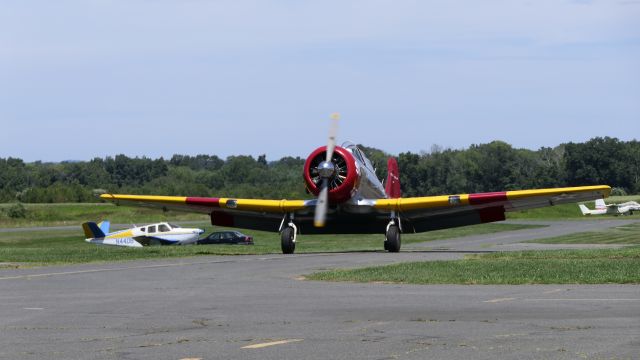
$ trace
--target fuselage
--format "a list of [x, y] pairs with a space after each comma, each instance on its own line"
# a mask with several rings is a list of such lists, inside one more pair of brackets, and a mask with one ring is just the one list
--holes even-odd
[[148, 225], [136, 227], [107, 234], [103, 237], [86, 239], [87, 242], [95, 244], [134, 247], [140, 247], [148, 245], [183, 245], [192, 244], [196, 242], [204, 231], [202, 229], [190, 228], [182, 228], [176, 225], [165, 223], [157, 223]]
[[355, 191], [350, 200], [352, 202], [356, 202], [363, 199], [379, 199], [387, 197], [384, 187], [381, 182], [377, 177], [372, 163], [358, 147], [354, 145], [350, 145], [344, 148], [353, 155], [355, 159], [357, 169], [359, 176]]
[[615, 207], [618, 213], [621, 214], [633, 213], [633, 211], [640, 211], [640, 204], [634, 201], [629, 201], [631, 202], [620, 203], [622, 204], [617, 204]]
[[[348, 143], [335, 148], [332, 160], [336, 168], [336, 172], [329, 185], [329, 203], [347, 208], [350, 203], [354, 204], [363, 199], [379, 199], [387, 197], [384, 186], [375, 174], [375, 170], [371, 162], [366, 156], [356, 145]], [[326, 155], [326, 146], [317, 148], [306, 160], [304, 171], [304, 178], [307, 190], [317, 196], [320, 191], [320, 184], [321, 178], [319, 174], [318, 167]]]

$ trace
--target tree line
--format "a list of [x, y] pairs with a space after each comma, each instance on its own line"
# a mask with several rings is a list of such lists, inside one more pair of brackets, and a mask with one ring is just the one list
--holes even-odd
[[[305, 159], [298, 157], [287, 157], [274, 161], [267, 161], [266, 156], [232, 156], [222, 159], [215, 155], [175, 155], [170, 159], [131, 158], [124, 155], [112, 157], [98, 158], [88, 161], [52, 163], [36, 162], [28, 163], [16, 158], [0, 158], [0, 202], [50, 203], [63, 202], [97, 202], [96, 192], [194, 196], [213, 196], [263, 198], [308, 198], [302, 179], [302, 170]], [[429, 152], [416, 153], [408, 152], [399, 154], [398, 158], [403, 196], [413, 196], [481, 192], [535, 188], [607, 184], [615, 187], [618, 193], [640, 193], [640, 142], [598, 137], [583, 143], [566, 143], [553, 148], [543, 147], [536, 151], [516, 148], [499, 140], [486, 144], [473, 145], [465, 149], [444, 149], [435, 145]], [[380, 179], [386, 178], [386, 160], [389, 155], [381, 150], [362, 146], [364, 151], [376, 166], [376, 171]]]

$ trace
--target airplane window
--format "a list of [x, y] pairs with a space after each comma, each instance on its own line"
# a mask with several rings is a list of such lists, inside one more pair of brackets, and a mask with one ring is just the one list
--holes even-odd
[[145, 232], [146, 232], [146, 227], [145, 229], [144, 227], [140, 229], [140, 231]]
[[374, 170], [374, 169], [373, 165], [369, 159], [364, 156], [364, 153], [363, 156], [365, 160], [364, 164], [366, 164], [364, 165], [370, 169], [370, 170]]
[[370, 164], [370, 163], [369, 159], [368, 159], [363, 151], [359, 150], [360, 152], [361, 157], [363, 160], [365, 164]]
[[155, 233], [156, 231], [156, 227], [154, 226], [149, 226], [148, 228], [148, 232], [151, 233]]
[[358, 155], [357, 157], [362, 161], [363, 165], [373, 171], [375, 171], [373, 166], [371, 162], [366, 156], [364, 152], [358, 148], [356, 148], [357, 153]]
[[168, 224], [171, 228], [175, 229], [176, 228], [180, 228], [180, 226], [178, 225], [172, 224]]
[[159, 224], [158, 231], [161, 232], [166, 232], [170, 231], [170, 229], [167, 225], [163, 224], [161, 224], [160, 226]]
[[354, 149], [353, 153], [356, 158], [362, 163], [364, 163], [364, 160], [360, 151], [358, 148], [354, 148]]

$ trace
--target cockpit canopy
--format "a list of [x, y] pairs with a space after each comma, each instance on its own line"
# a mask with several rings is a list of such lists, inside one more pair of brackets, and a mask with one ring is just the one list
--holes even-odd
[[355, 157], [358, 162], [362, 164], [366, 167], [373, 171], [375, 171], [374, 167], [370, 160], [369, 160], [361, 149], [355, 144], [349, 141], [345, 141], [341, 146], [347, 150]]

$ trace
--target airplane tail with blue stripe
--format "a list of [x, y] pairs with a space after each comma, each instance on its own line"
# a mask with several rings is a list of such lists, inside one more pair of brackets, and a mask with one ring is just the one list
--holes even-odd
[[110, 230], [110, 221], [106, 220], [104, 220], [97, 225], [104, 234], [109, 234]]
[[[108, 221], [102, 221], [99, 225], [94, 222], [86, 222], [82, 224], [86, 239], [93, 238], [104, 238], [108, 232], [109, 226], [110, 225]], [[107, 232], [103, 231], [103, 228], [107, 230]]]

